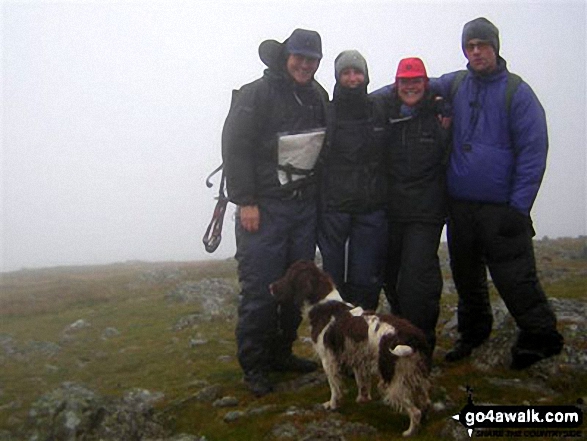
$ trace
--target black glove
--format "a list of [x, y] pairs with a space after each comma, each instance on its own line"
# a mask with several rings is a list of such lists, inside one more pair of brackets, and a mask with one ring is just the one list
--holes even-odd
[[514, 237], [521, 234], [526, 231], [526, 230], [530, 224], [530, 217], [513, 208], [508, 206], [504, 208], [504, 212], [499, 225], [499, 235], [506, 237]]
[[441, 96], [435, 96], [433, 105], [434, 111], [439, 117], [449, 118], [453, 117], [453, 111], [451, 103], [447, 100], [443, 99]]

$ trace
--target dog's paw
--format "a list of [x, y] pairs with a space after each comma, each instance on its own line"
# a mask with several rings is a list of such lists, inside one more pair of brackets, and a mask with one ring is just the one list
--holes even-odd
[[326, 410], [332, 411], [337, 409], [338, 408], [337, 404], [332, 402], [333, 401], [327, 401], [322, 404], [323, 408]]
[[418, 428], [411, 428], [407, 430], [403, 432], [402, 431], [402, 436], [408, 438], [406, 437], [411, 437], [417, 434], [418, 432]]
[[359, 403], [367, 403], [371, 401], [371, 396], [369, 395], [359, 395], [358, 397], [357, 395], [356, 402]]

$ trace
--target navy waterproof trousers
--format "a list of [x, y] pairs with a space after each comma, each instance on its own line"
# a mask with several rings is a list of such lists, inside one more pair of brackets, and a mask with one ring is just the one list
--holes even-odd
[[379, 296], [383, 283], [383, 272], [385, 263], [387, 247], [387, 219], [384, 210], [379, 210], [363, 214], [324, 211], [319, 214], [318, 244], [323, 260], [323, 268], [333, 279], [343, 298], [348, 302], [365, 309], [376, 310], [379, 302]]
[[251, 233], [244, 230], [240, 224], [238, 212], [236, 219], [236, 234], [238, 270], [241, 292], [236, 331], [238, 359], [246, 375], [258, 372], [267, 372], [274, 360], [282, 359], [291, 354], [292, 343], [297, 339], [297, 330], [301, 321], [301, 311], [290, 304], [277, 304], [269, 290], [269, 285], [284, 275], [288, 267], [298, 259], [313, 260], [315, 257], [316, 241], [316, 202], [314, 198], [301, 199], [296, 198], [290, 200], [268, 199], [259, 202], [260, 216], [260, 227], [257, 232]]

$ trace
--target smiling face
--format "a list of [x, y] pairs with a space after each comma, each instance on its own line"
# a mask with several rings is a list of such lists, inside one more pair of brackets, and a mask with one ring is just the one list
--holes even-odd
[[319, 59], [307, 57], [299, 54], [290, 54], [288, 57], [286, 67], [289, 74], [297, 84], [303, 85], [307, 84], [313, 79], [314, 75], [318, 68], [320, 60]]
[[426, 89], [426, 79], [423, 77], [416, 77], [414, 78], [400, 78], [397, 80], [398, 92], [399, 97], [403, 103], [409, 106], [413, 106], [420, 102], [424, 96]]
[[492, 45], [488, 41], [477, 39], [470, 39], [465, 46], [465, 53], [472, 69], [479, 74], [488, 74], [494, 71], [497, 66], [497, 55]]
[[342, 87], [349, 88], [357, 88], [365, 82], [365, 74], [361, 70], [351, 67], [350, 68], [346, 68], [341, 71], [340, 75], [339, 82]]

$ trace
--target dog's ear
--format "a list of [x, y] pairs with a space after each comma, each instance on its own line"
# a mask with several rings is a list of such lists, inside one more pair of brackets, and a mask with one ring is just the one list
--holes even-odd
[[330, 275], [322, 271], [318, 270], [319, 272], [317, 280], [317, 286], [315, 290], [316, 294], [319, 297], [315, 300], [317, 301], [320, 299], [325, 298], [335, 287], [334, 283]]
[[310, 299], [313, 293], [314, 289], [314, 284], [312, 278], [305, 276], [303, 272], [299, 272], [294, 284], [293, 300], [296, 305], [297, 306], [301, 307], [305, 301]]
[[292, 288], [290, 283], [288, 283], [287, 279], [284, 277], [270, 284], [270, 291], [274, 298], [279, 302], [289, 300], [292, 296]]
[[300, 261], [293, 262], [282, 277], [274, 282], [270, 286], [270, 291], [276, 300], [280, 302], [292, 301], [297, 291], [296, 285], [299, 274], [305, 269], [304, 261]]

